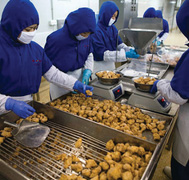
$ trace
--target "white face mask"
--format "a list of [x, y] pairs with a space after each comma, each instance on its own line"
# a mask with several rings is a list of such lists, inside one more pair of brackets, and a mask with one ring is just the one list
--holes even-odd
[[111, 26], [115, 21], [115, 20], [111, 18], [108, 25]]
[[88, 37], [89, 36], [85, 37], [79, 34], [80, 35], [76, 36], [76, 39], [80, 41], [81, 40], [87, 39]]
[[32, 40], [36, 33], [36, 30], [32, 32], [26, 32], [22, 31], [21, 34], [21, 36], [17, 39], [20, 41], [25, 44], [29, 44]]

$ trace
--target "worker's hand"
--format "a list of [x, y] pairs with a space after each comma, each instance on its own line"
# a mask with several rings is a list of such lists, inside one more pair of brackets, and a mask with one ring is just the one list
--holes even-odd
[[87, 86], [89, 83], [89, 79], [92, 73], [92, 71], [88, 69], [85, 69], [83, 72], [82, 83], [86, 84]]
[[136, 53], [136, 51], [132, 49], [129, 50], [131, 51], [127, 51], [126, 54], [126, 58], [139, 58], [140, 55]]
[[11, 110], [16, 114], [22, 118], [27, 118], [27, 117], [32, 115], [35, 111], [35, 109], [26, 103], [27, 102], [15, 100], [11, 98], [8, 98], [6, 101], [5, 105], [5, 109], [7, 110]]
[[160, 46], [161, 45], [161, 41], [157, 41], [157, 46]]
[[155, 94], [157, 91], [157, 84], [159, 81], [160, 80], [156, 80], [153, 85], [150, 91], [150, 93]]
[[153, 43], [156, 43], [157, 39], [155, 39], [151, 42]]
[[93, 92], [93, 87], [86, 85], [77, 80], [74, 85], [73, 89], [76, 90], [77, 90], [82, 93], [86, 95], [87, 97], [88, 95], [86, 94], [86, 90], [90, 90], [89, 91]]

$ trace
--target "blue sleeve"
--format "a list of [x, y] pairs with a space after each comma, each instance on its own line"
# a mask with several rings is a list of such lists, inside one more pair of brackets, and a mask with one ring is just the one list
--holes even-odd
[[42, 75], [44, 75], [51, 67], [52, 66], [52, 62], [50, 60], [47, 56], [45, 52], [43, 52], [43, 56], [42, 65]]
[[163, 20], [163, 30], [158, 36], [160, 39], [164, 34], [165, 33], [169, 33], [169, 26], [168, 22], [164, 19]]
[[163, 19], [163, 28], [164, 32], [169, 33], [169, 26], [167, 20]]
[[120, 36], [118, 38], [118, 45], [122, 43], [123, 43]]
[[189, 99], [189, 80], [188, 82], [189, 73], [188, 68], [189, 70], [189, 50], [187, 50], [182, 56], [178, 62], [176, 68], [175, 66], [174, 75], [171, 81], [171, 86], [173, 90], [180, 94], [180, 96], [184, 99]]

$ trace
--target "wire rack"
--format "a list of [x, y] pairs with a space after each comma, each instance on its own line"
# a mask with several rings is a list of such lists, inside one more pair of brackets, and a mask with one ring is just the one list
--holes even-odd
[[[32, 180], [56, 180], [60, 178], [61, 174], [75, 174], [79, 175], [79, 174], [71, 170], [71, 168], [64, 169], [64, 162], [61, 160], [57, 160], [56, 157], [58, 155], [64, 153], [69, 156], [74, 155], [78, 157], [84, 166], [87, 159], [93, 159], [98, 162], [103, 161], [104, 154], [105, 156], [107, 152], [105, 148], [105, 143], [86, 134], [50, 121], [46, 122], [46, 124], [51, 129], [50, 133], [47, 138], [42, 145], [38, 148], [26, 148], [21, 146], [12, 138], [7, 138], [1, 146], [0, 144], [0, 158], [18, 171]], [[82, 138], [82, 144], [81, 148], [75, 148], [75, 142], [79, 139], [77, 138]]]

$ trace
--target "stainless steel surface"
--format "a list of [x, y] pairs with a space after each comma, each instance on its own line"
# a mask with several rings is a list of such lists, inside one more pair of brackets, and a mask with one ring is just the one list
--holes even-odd
[[[132, 61], [121, 66], [117, 68], [117, 71], [120, 71], [123, 75], [124, 76], [120, 79], [124, 82], [122, 83], [132, 83], [134, 90], [134, 86], [132, 82], [131, 78], [138, 76], [146, 76], [148, 75], [150, 63], [145, 61], [144, 60], [143, 58], [138, 60], [136, 59], [132, 59]], [[161, 79], [167, 71], [169, 67], [169, 65], [167, 64], [152, 62], [151, 67], [150, 74], [149, 72], [150, 77], [155, 77], [153, 78]]]
[[[98, 76], [97, 74], [105, 71], [99, 71], [94, 74], [97, 76], [99, 82], [104, 85], [113, 85], [118, 84], [122, 76], [122, 74], [118, 72], [114, 72], [117, 74], [120, 74], [120, 76], [121, 77], [112, 79], [108, 78], [103, 78]], [[107, 70], [106, 69], [107, 74], [109, 72], [112, 72]]]
[[[133, 17], [137, 17], [138, 13], [138, 0], [112, 0], [115, 2], [119, 9], [119, 17], [115, 25], [117, 28], [118, 29], [128, 27], [129, 21], [129, 19]], [[106, 0], [99, 0], [99, 10], [103, 2], [106, 2]]]
[[149, 59], [150, 66], [149, 64], [149, 68], [148, 77], [149, 75], [151, 70], [151, 66], [153, 58], [153, 56], [156, 51], [156, 46], [157, 48], [156, 41], [155, 43], [153, 42], [150, 46], [150, 51], [152, 54], [152, 56], [150, 60]]
[[[69, 171], [65, 171], [62, 164], [54, 159], [56, 154], [65, 153], [69, 155], [70, 153], [77, 154], [82, 161], [82, 163], [85, 163], [86, 158], [92, 158], [101, 161], [103, 156], [107, 151], [105, 149], [105, 143], [112, 138], [116, 143], [121, 142], [128, 142], [137, 145], [141, 145], [148, 150], [154, 151], [151, 159], [141, 179], [141, 180], [145, 180], [151, 177], [162, 150], [163, 144], [169, 134], [169, 128], [171, 127], [172, 121], [170, 121], [166, 135], [157, 146], [153, 143], [135, 137], [118, 131], [91, 121], [53, 108], [33, 101], [30, 103], [37, 111], [37, 113], [43, 113], [50, 119], [45, 124], [50, 127], [51, 131], [44, 143], [41, 147], [34, 149], [20, 147], [18, 149], [18, 144], [11, 138], [6, 139], [4, 143], [0, 147], [0, 167], [0, 174], [11, 180], [23, 180], [30, 179], [40, 180], [38, 179], [47, 180], [54, 180], [60, 178], [60, 174], [64, 173], [69, 174], [73, 172]], [[4, 126], [2, 122], [6, 119], [14, 123], [19, 118], [14, 113], [10, 112], [5, 115], [0, 116], [0, 124], [1, 130]], [[83, 140], [83, 145], [81, 151], [77, 151], [74, 147], [74, 144], [80, 136]], [[171, 120], [168, 116], [167, 118]]]
[[149, 62], [149, 65], [148, 76], [150, 76], [151, 68], [153, 56], [153, 52], [152, 55], [152, 57]]
[[138, 54], [143, 55], [146, 53], [147, 49], [147, 48], [152, 42], [155, 38], [156, 38], [157, 34], [161, 32], [163, 28], [163, 23], [162, 19], [156, 18], [131, 18], [129, 23], [129, 27], [127, 28], [121, 29], [119, 30], [119, 34], [122, 34], [122, 37], [126, 37], [130, 42], [135, 49]]
[[44, 141], [48, 135], [50, 131], [49, 127], [43, 125], [38, 123], [26, 121], [27, 120], [23, 120], [20, 124], [12, 123], [13, 122], [4, 121], [4, 124], [15, 128], [12, 130], [12, 134], [16, 140], [17, 141], [22, 145], [26, 147], [35, 148], [40, 146]]
[[[146, 92], [150, 92], [151, 88], [152, 88], [153, 84], [152, 85], [148, 84], [141, 84], [134, 81], [140, 77], [134, 77], [136, 78], [132, 78], [132, 80], [134, 84], [136, 89], [140, 91]], [[145, 78], [147, 77], [143, 76], [141, 76]], [[150, 77], [151, 79], [153, 78], [151, 77]]]
[[158, 18], [131, 18], [129, 24], [129, 29], [145, 30], [149, 31], [150, 32], [156, 32], [157, 34], [161, 32], [163, 29], [163, 23], [162, 19]]

